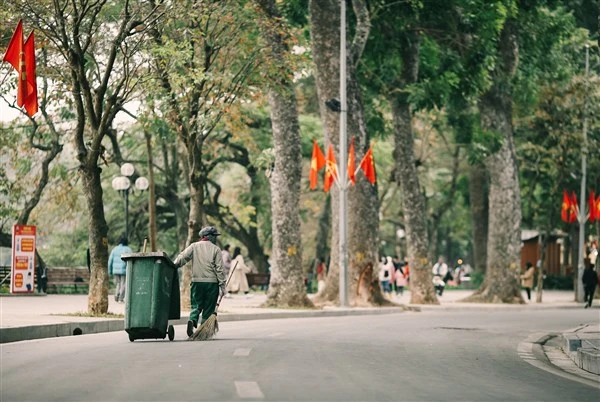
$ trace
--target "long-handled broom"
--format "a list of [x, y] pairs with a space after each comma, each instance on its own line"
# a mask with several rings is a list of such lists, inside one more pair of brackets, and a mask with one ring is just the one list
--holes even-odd
[[[217, 310], [225, 294], [224, 292], [220, 296], [214, 310], [213, 314], [203, 323], [196, 330], [188, 340], [199, 341], [211, 340], [218, 331]], [[236, 261], [232, 270], [226, 283], [226, 288], [237, 266], [238, 262]]]

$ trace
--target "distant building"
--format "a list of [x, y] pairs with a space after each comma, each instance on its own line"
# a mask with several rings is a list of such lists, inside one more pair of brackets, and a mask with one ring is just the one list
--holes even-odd
[[[545, 251], [544, 265], [545, 273], [549, 275], [570, 275], [571, 267], [568, 261], [564, 261], [565, 255], [563, 248], [565, 243], [565, 239], [569, 236], [565, 233], [560, 231], [555, 231], [550, 234], [550, 238]], [[524, 267], [528, 261], [536, 265], [541, 258], [542, 240], [542, 234], [536, 230], [521, 230], [521, 237], [522, 246], [521, 251], [521, 267]]]

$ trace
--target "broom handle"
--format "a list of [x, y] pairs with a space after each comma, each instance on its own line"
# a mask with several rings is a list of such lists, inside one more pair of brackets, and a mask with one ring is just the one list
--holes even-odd
[[[236, 261], [227, 281], [226, 282], [226, 288], [237, 266], [239, 261]], [[215, 312], [220, 304], [225, 293], [223, 293], [219, 298], [219, 299], [215, 307]]]

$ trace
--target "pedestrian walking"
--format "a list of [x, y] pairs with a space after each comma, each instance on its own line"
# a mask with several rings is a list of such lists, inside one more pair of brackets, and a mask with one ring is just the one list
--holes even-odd
[[588, 254], [588, 258], [593, 269], [596, 265], [597, 259], [599, 252], [598, 253], [597, 242], [593, 241], [589, 252]]
[[225, 284], [226, 280], [223, 270], [222, 250], [216, 245], [216, 239], [220, 234], [214, 226], [208, 226], [201, 229], [199, 233], [200, 240], [191, 244], [178, 255], [174, 262], [175, 266], [180, 267], [192, 260], [191, 305], [190, 318], [187, 323], [187, 333], [188, 337], [192, 336], [194, 329], [198, 326], [198, 322], [201, 314], [201, 319], [200, 324], [207, 320], [214, 312], [220, 292], [226, 294]]
[[124, 302], [126, 287], [126, 262], [121, 259], [122, 254], [128, 253], [132, 253], [132, 249], [128, 245], [128, 240], [126, 236], [122, 236], [119, 241], [119, 244], [113, 248], [110, 254], [108, 264], [108, 273], [115, 277], [115, 283], [116, 287], [115, 294], [115, 301], [120, 303]]
[[387, 294], [391, 293], [391, 284], [393, 268], [393, 264], [391, 258], [392, 257], [382, 257], [382, 260], [380, 264], [378, 276], [381, 286], [382, 291]]
[[440, 297], [443, 293], [445, 286], [444, 278], [446, 278], [448, 274], [448, 267], [441, 256], [440, 256], [437, 263], [432, 267], [433, 278], [432, 279], [433, 285]]
[[235, 247], [232, 258], [232, 263], [234, 266], [237, 262], [237, 268], [233, 273], [228, 285], [227, 286], [227, 291], [235, 294], [241, 292], [248, 294], [249, 290], [249, 287], [247, 279], [246, 274], [251, 272], [251, 269], [245, 264], [243, 256], [241, 254], [241, 247]]
[[394, 276], [395, 280], [396, 291], [396, 295], [402, 296], [403, 294], [404, 288], [407, 284], [407, 277], [401, 264], [397, 264], [399, 265], [396, 267]]
[[532, 263], [530, 262], [526, 262], [526, 271], [524, 274], [520, 275], [521, 283], [522, 287], [525, 288], [527, 295], [528, 301], [531, 301], [531, 288], [533, 287], [533, 283], [535, 270]]
[[47, 290], [47, 280], [48, 282], [47, 276], [48, 272], [47, 267], [43, 261], [39, 258], [36, 272], [37, 278], [37, 287], [38, 293], [44, 294]]
[[228, 278], [232, 260], [229, 249], [230, 249], [230, 245], [226, 243], [222, 250], [223, 271], [226, 278]]
[[590, 264], [585, 269], [583, 273], [582, 280], [584, 288], [584, 308], [591, 307], [595, 292], [596, 287], [598, 283], [598, 273], [594, 270], [594, 266]]
[[[224, 273], [225, 278], [229, 278], [229, 274], [231, 266], [232, 259], [229, 250], [231, 245], [227, 244], [226, 243], [222, 250], [223, 271]], [[227, 293], [224, 295], [226, 298], [230, 297]]]
[[325, 264], [321, 259], [317, 259], [317, 293], [321, 293], [325, 288], [326, 282], [327, 272]]

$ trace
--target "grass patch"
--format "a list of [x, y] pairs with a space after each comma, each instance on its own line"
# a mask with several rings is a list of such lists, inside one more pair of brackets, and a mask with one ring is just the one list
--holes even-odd
[[74, 313], [50, 314], [56, 316], [67, 316], [80, 317], [101, 318], [124, 318], [124, 314], [118, 314], [107, 312], [109, 313], [99, 314], [93, 314], [86, 312], [76, 312]]

